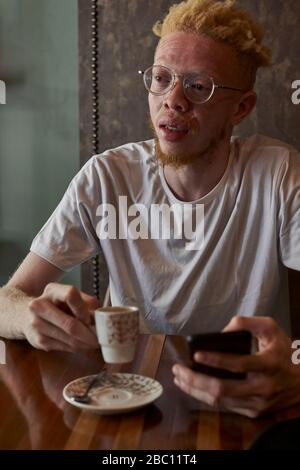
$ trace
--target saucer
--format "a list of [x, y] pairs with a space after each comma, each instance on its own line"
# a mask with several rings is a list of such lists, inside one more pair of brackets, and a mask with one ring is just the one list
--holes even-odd
[[103, 415], [122, 413], [127, 413], [142, 407], [156, 400], [163, 393], [163, 388], [161, 384], [155, 380], [145, 376], [135, 374], [123, 373], [109, 373], [99, 378], [98, 382], [88, 394], [92, 401], [88, 404], [79, 403], [72, 399], [72, 395], [83, 394], [87, 388], [94, 375], [79, 378], [66, 385], [63, 390], [63, 396], [66, 401], [76, 407]]

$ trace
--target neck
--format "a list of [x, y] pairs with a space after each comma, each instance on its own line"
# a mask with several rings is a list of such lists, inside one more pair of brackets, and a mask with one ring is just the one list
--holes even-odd
[[230, 140], [223, 140], [218, 147], [211, 153], [203, 155], [196, 161], [183, 166], [179, 168], [169, 165], [164, 165], [164, 173], [166, 181], [171, 190], [178, 199], [187, 202], [200, 199], [210, 192], [218, 183], [221, 179], [227, 167], [230, 153]]

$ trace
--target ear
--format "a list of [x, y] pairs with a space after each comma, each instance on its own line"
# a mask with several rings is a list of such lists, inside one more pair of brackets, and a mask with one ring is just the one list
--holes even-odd
[[232, 125], [235, 126], [239, 124], [243, 119], [249, 115], [255, 106], [257, 101], [257, 94], [252, 90], [243, 94], [242, 96], [236, 105], [236, 108], [233, 116], [232, 117]]

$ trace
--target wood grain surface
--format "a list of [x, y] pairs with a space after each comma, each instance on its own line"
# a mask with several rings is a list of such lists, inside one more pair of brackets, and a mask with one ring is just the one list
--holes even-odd
[[184, 338], [177, 336], [145, 335], [140, 337], [137, 351], [134, 361], [128, 365], [108, 366], [109, 370], [115, 372], [129, 372], [145, 375], [156, 379], [164, 386], [164, 394], [152, 404], [130, 413], [110, 416], [102, 416], [82, 411], [66, 403], [62, 396], [62, 390], [67, 383], [76, 378], [98, 372], [104, 365], [99, 351], [82, 354], [44, 352], [33, 349], [26, 342], [6, 341], [7, 353], [7, 365], [0, 365], [0, 449], [70, 449], [185, 450], [208, 449], [246, 449], [261, 432], [276, 421], [300, 416], [300, 406], [291, 408], [276, 414], [272, 414], [253, 420], [237, 415], [209, 410], [200, 403], [180, 391], [173, 383], [171, 368], [174, 363], [187, 361], [187, 352]]

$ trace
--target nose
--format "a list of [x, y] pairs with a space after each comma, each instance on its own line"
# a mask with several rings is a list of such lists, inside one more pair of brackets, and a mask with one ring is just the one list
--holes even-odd
[[182, 113], [187, 112], [190, 106], [190, 104], [189, 100], [185, 97], [182, 81], [177, 79], [175, 84], [173, 88], [164, 96], [164, 99], [163, 104], [166, 109], [170, 109], [175, 110]]

